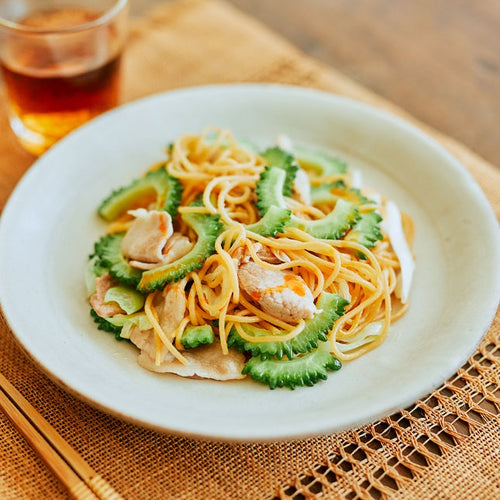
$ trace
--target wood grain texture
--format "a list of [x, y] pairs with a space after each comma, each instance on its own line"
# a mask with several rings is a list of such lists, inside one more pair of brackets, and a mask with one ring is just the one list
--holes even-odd
[[[397, 104], [424, 122], [461, 141], [494, 164], [499, 164], [500, 146], [497, 135], [500, 122], [500, 0], [483, 0], [476, 2], [469, 0], [402, 0], [396, 1], [381, 0], [228, 0], [233, 4], [255, 17], [289, 40], [306, 53], [315, 57]], [[157, 0], [132, 0], [132, 15], [142, 15], [152, 6], [166, 2]]]

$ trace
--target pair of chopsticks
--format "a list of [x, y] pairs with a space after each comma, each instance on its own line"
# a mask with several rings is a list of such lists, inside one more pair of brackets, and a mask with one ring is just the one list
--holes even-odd
[[0, 407], [18, 430], [68, 490], [71, 496], [78, 500], [123, 500], [122, 496], [117, 493], [107, 482], [90, 467], [85, 461], [28, 402], [2, 374], [0, 374]]

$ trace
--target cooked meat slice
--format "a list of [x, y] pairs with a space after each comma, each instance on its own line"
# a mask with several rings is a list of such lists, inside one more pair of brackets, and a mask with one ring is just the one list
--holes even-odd
[[242, 264], [249, 262], [250, 258], [250, 256], [248, 250], [245, 246], [239, 246], [234, 252], [232, 257], [234, 264], [235, 262], [236, 267], [240, 266]]
[[107, 291], [112, 287], [116, 285], [110, 274], [104, 274], [101, 276], [96, 278], [95, 282], [96, 286], [96, 291], [90, 298], [90, 304], [99, 316], [104, 318], [113, 316], [124, 312], [116, 302], [105, 302], [104, 299]]
[[135, 345], [143, 352], [150, 356], [154, 361], [156, 354], [154, 335], [154, 331], [152, 329], [146, 330], [141, 330], [135, 325], [130, 332], [130, 341]]
[[144, 209], [139, 209], [131, 212], [135, 219], [125, 236], [122, 242], [122, 251], [125, 257], [133, 261], [137, 261], [147, 263], [157, 263], [162, 261], [163, 257], [162, 251], [173, 232], [171, 217], [167, 212], [161, 211], [148, 211]]
[[[158, 320], [162, 329], [169, 338], [176, 328], [177, 328], [184, 317], [187, 303], [184, 292], [176, 285], [166, 286], [161, 295], [158, 296], [153, 304], [158, 315]], [[153, 329], [145, 330], [141, 330], [134, 325], [130, 333], [130, 340], [135, 345], [146, 355], [153, 359], [153, 364], [156, 359], [156, 354], [155, 337]], [[160, 355], [160, 360], [163, 361], [167, 355], [171, 356], [166, 346], [162, 345]]]
[[142, 270], [149, 270], [158, 267], [162, 265], [162, 262], [150, 263], [143, 262], [134, 260], [129, 260], [129, 265], [135, 268]]
[[279, 264], [291, 261], [287, 254], [280, 250], [265, 246], [258, 242], [254, 244], [257, 256], [262, 260], [268, 263], [273, 264]]
[[173, 373], [185, 377], [192, 377], [207, 378], [221, 381], [225, 380], [240, 379], [245, 377], [241, 373], [245, 363], [245, 358], [243, 354], [230, 350], [227, 355], [224, 355], [218, 341], [213, 344], [182, 352], [183, 356], [188, 360], [186, 366], [181, 363], [170, 354], [167, 355], [165, 359], [160, 365], [156, 365], [153, 357], [149, 356], [146, 351], [141, 351], [138, 357], [138, 363], [143, 367], [151, 371], [162, 373]]
[[189, 238], [175, 231], [170, 238], [169, 238], [163, 251], [163, 255], [162, 264], [169, 263], [179, 259], [188, 253], [192, 249], [194, 245]]
[[142, 262], [134, 260], [128, 262], [133, 267], [143, 270], [148, 270], [174, 261], [179, 259], [188, 253], [192, 249], [194, 245], [189, 238], [177, 232], [174, 232], [167, 241], [165, 246], [162, 251], [162, 259], [160, 262], [150, 263]]
[[306, 283], [301, 277], [289, 272], [267, 269], [260, 266], [256, 262], [251, 261], [240, 266], [238, 273], [239, 283], [242, 289], [257, 303], [261, 306], [264, 311], [284, 321], [295, 322], [299, 320], [312, 318], [317, 311], [312, 294]]
[[[279, 264], [290, 261], [290, 258], [283, 251], [262, 245], [259, 241], [253, 244], [255, 252], [260, 259], [271, 264]], [[247, 263], [251, 260], [251, 255], [247, 247], [242, 246], [242, 247], [237, 248], [233, 255], [233, 259], [237, 266]]]
[[184, 291], [177, 285], [167, 285], [161, 294], [157, 296], [153, 304], [158, 314], [159, 323], [166, 335], [170, 335], [179, 325], [185, 315], [187, 304], [187, 302]]

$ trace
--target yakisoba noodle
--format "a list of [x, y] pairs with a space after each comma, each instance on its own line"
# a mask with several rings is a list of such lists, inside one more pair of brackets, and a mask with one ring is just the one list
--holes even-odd
[[[259, 212], [256, 188], [269, 161], [262, 155], [234, 139], [229, 131], [209, 130], [202, 134], [180, 136], [170, 147], [164, 169], [182, 184], [182, 195], [174, 223], [174, 230], [194, 243], [199, 236], [184, 219], [186, 214], [201, 214], [219, 217], [221, 228], [215, 240], [213, 251], [201, 264], [200, 268], [189, 272], [179, 280], [164, 284], [155, 291], [146, 292], [144, 308], [133, 314], [145, 314], [154, 333], [155, 364], [160, 365], [166, 349], [179, 363], [188, 363], [182, 339], [188, 328], [211, 325], [224, 355], [229, 354], [228, 339], [236, 331], [241, 341], [260, 344], [292, 341], [302, 333], [309, 319], [303, 317], [291, 322], [268, 311], [242, 285], [239, 269], [243, 256], [264, 270], [282, 271], [284, 275], [295, 275], [309, 289], [315, 303], [324, 292], [341, 296], [348, 301], [343, 312], [327, 333], [329, 350], [338, 360], [347, 361], [355, 359], [380, 345], [386, 337], [392, 322], [403, 315], [409, 306], [401, 303], [401, 261], [394, 251], [382, 222], [382, 237], [372, 248], [344, 235], [339, 239], [319, 238], [297, 225], [285, 224], [276, 235], [263, 235], [246, 227], [257, 223], [263, 217]], [[307, 174], [313, 190], [320, 185], [338, 186], [347, 197], [363, 197], [364, 202], [357, 205], [357, 216], [373, 211], [384, 217], [386, 200], [373, 192], [362, 190], [365, 197], [357, 190], [351, 188], [351, 178], [348, 172], [330, 173], [314, 167], [309, 159], [302, 164], [298, 156], [298, 163]], [[308, 202], [296, 182], [291, 195], [284, 198], [293, 216], [308, 221], [320, 220], [335, 208], [335, 203], [327, 200], [312, 204]], [[170, 332], [161, 327], [156, 305], [167, 289], [173, 289], [178, 294], [185, 297], [185, 312]], [[125, 214], [110, 223], [109, 234], [126, 231], [133, 225], [133, 216]], [[400, 228], [408, 246], [413, 236], [413, 224], [408, 216], [402, 214]], [[271, 261], [263, 257], [259, 250], [263, 247], [277, 258]], [[251, 325], [259, 329], [259, 336], [254, 335], [245, 325]]]
[[[305, 278], [316, 298], [322, 290], [341, 293], [337, 279], [343, 279], [351, 289], [351, 304], [346, 314], [337, 321], [330, 339], [333, 352], [342, 360], [353, 359], [376, 347], [383, 341], [391, 322], [391, 299], [396, 283], [395, 276], [400, 264], [386, 241], [371, 251], [353, 242], [318, 240], [299, 230], [289, 229], [277, 237], [267, 238], [245, 230], [240, 224], [248, 224], [256, 222], [258, 215], [252, 195], [264, 164], [260, 158], [241, 148], [228, 132], [222, 132], [212, 146], [207, 146], [202, 136], [183, 136], [174, 143], [172, 158], [166, 167], [170, 174], [182, 180], [188, 194], [181, 205], [187, 205], [201, 193], [206, 208], [180, 208], [178, 212], [191, 211], [218, 214], [229, 228], [218, 237], [215, 253], [198, 272], [196, 294], [190, 301], [190, 313], [192, 318], [214, 319], [214, 308], [205, 314], [206, 308], [197, 313], [191, 309], [207, 303], [202, 297], [202, 290], [216, 299], [220, 307], [220, 341], [224, 347], [230, 326], [238, 324], [243, 316], [246, 322], [263, 322], [298, 334], [301, 330], [268, 316], [246, 300], [241, 301], [236, 270], [231, 254], [240, 246], [246, 246], [250, 251], [253, 259], [264, 267], [295, 270]], [[384, 332], [377, 340], [347, 355], [336, 349], [336, 340], [349, 344], [349, 338], [368, 324], [384, 319]], [[291, 262], [275, 265], [260, 260], [252, 250], [251, 241], [257, 241], [287, 253], [292, 258]], [[357, 260], [341, 250], [349, 250], [365, 253], [367, 261]], [[236, 309], [239, 313], [230, 315], [230, 321], [223, 327], [228, 312]], [[299, 210], [304, 214], [312, 212], [311, 207], [299, 206]], [[259, 341], [275, 341], [277, 337], [270, 335], [266, 340], [259, 336]], [[218, 154], [221, 142], [228, 143], [222, 154]], [[221, 276], [220, 280], [213, 280], [214, 274]], [[212, 195], [216, 197], [216, 202], [211, 202]], [[245, 340], [255, 340], [246, 335]]]

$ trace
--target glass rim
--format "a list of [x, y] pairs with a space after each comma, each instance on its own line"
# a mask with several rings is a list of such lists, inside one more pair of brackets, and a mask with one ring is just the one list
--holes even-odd
[[52, 34], [57, 34], [74, 33], [87, 30], [106, 24], [124, 9], [128, 5], [128, 0], [116, 0], [112, 6], [100, 15], [96, 19], [73, 26], [57, 28], [40, 28], [32, 26], [27, 26], [17, 22], [8, 20], [4, 18], [0, 15], [0, 29], [5, 28], [19, 33], [36, 35], [37, 34], [47, 35]]

